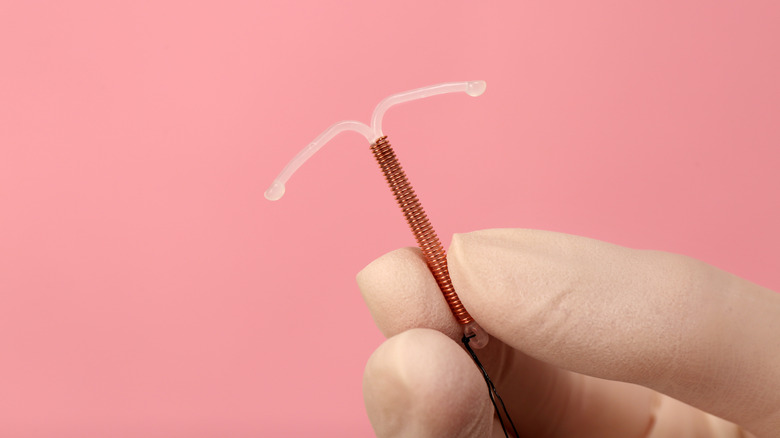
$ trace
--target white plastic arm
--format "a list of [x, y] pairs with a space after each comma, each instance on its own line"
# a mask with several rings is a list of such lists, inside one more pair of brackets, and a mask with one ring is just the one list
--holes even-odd
[[443, 83], [400, 93], [389, 96], [380, 102], [375, 108], [371, 121], [371, 127], [356, 121], [343, 121], [335, 124], [328, 128], [295, 156], [284, 168], [265, 192], [265, 198], [274, 201], [279, 199], [284, 195], [286, 183], [299, 167], [331, 139], [340, 133], [346, 131], [354, 131], [363, 135], [371, 145], [383, 135], [381, 127], [384, 114], [391, 107], [397, 104], [446, 93], [464, 92], [473, 97], [481, 95], [486, 90], [486, 81], [470, 81]]

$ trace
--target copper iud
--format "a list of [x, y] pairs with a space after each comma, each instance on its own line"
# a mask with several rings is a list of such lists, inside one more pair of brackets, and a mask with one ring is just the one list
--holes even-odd
[[382, 130], [382, 120], [385, 112], [392, 106], [400, 103], [446, 93], [462, 92], [475, 97], [481, 95], [485, 90], [487, 84], [483, 81], [465, 81], [440, 84], [396, 94], [385, 99], [378, 104], [373, 114], [370, 126], [356, 121], [342, 121], [331, 126], [300, 152], [282, 171], [265, 193], [266, 199], [277, 200], [284, 194], [286, 182], [301, 165], [327, 142], [339, 133], [346, 131], [354, 131], [360, 133], [367, 139], [376, 158], [394, 194], [436, 280], [457, 322], [463, 326], [465, 338], [474, 348], [482, 348], [487, 344], [489, 337], [467, 312], [456, 293], [449, 276], [445, 252], [425, 213]]
[[[390, 144], [381, 129], [382, 119], [386, 110], [395, 104], [446, 93], [463, 92], [475, 97], [480, 95], [485, 91], [486, 85], [484, 81], [466, 81], [440, 84], [396, 94], [385, 99], [378, 104], [373, 114], [370, 126], [354, 121], [342, 121], [331, 126], [300, 152], [285, 167], [265, 193], [266, 198], [274, 201], [280, 199], [285, 191], [285, 183], [300, 166], [327, 142], [339, 133], [346, 131], [354, 131], [363, 135], [371, 145], [371, 149], [396, 199], [438, 285], [457, 322], [463, 327], [464, 334], [461, 341], [480, 371], [487, 385], [491, 402], [505, 436], [509, 437], [504, 421], [504, 416], [511, 426], [515, 437], [519, 435], [497, 390], [472, 348], [481, 348], [487, 344], [489, 337], [469, 314], [456, 294], [449, 275], [445, 251], [403, 170]], [[503, 410], [498, 409], [499, 402]]]
[[387, 136], [383, 136], [371, 145], [371, 149], [421, 250], [429, 268], [435, 278], [440, 289], [456, 320], [462, 325], [466, 325], [474, 321], [459, 299], [452, 284], [449, 274], [445, 251], [406, 175], [399, 162], [390, 144], [387, 140]]

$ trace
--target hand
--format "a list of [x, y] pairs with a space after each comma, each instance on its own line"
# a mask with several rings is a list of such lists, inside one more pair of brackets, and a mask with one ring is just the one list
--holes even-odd
[[[506, 404], [521, 436], [546, 437], [777, 437], [780, 433], [780, 295], [696, 260], [674, 254], [629, 249], [581, 237], [530, 230], [489, 230], [454, 236], [448, 257], [450, 273], [459, 297], [476, 321], [492, 336], [487, 348], [476, 351]], [[459, 342], [462, 335], [418, 249], [404, 248], [382, 256], [358, 274], [358, 283], [378, 328], [388, 338], [368, 360], [364, 377], [364, 396], [369, 419], [379, 437], [449, 437], [504, 436], [496, 422], [484, 380]]]

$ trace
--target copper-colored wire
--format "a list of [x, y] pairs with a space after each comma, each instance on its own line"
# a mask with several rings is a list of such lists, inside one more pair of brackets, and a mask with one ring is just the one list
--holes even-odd
[[[445, 251], [442, 245], [403, 170], [386, 136], [382, 136], [370, 147], [409, 225], [426, 260], [428, 267], [434, 276], [445, 299], [457, 321], [463, 325], [471, 323], [473, 319], [462, 304], [454, 289], [449, 275]], [[504, 416], [511, 426], [515, 437], [519, 435], [504, 403], [482, 364], [469, 344], [470, 336], [466, 335], [462, 337], [462, 342], [482, 374], [487, 384], [490, 398], [505, 437], [510, 436], [504, 423]], [[504, 414], [500, 411], [496, 399], [500, 404]]]
[[436, 281], [445, 299], [457, 321], [461, 324], [469, 324], [473, 319], [462, 304], [454, 289], [449, 275], [445, 250], [442, 245], [403, 170], [386, 136], [382, 136], [371, 145], [371, 149], [396, 199]]

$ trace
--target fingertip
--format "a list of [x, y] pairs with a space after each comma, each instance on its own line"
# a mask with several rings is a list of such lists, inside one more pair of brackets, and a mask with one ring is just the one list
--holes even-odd
[[539, 235], [545, 232], [519, 229], [492, 229], [454, 235], [448, 253], [448, 262], [451, 278], [461, 300], [470, 313], [489, 333], [510, 344], [513, 338], [526, 339], [526, 333], [516, 332], [530, 326], [516, 323], [523, 318], [523, 314], [527, 315], [536, 310], [539, 297], [529, 296], [527, 288], [517, 286], [534, 282], [532, 277], [539, 278], [548, 275], [549, 267], [539, 262], [546, 257], [538, 257]]
[[397, 249], [382, 255], [371, 262], [356, 274], [356, 280], [361, 291], [364, 295], [376, 289], [394, 287], [398, 279], [409, 272], [418, 270], [420, 264], [419, 261], [423, 261], [421, 252], [418, 248], [412, 247], [406, 247]]
[[492, 409], [479, 374], [471, 360], [461, 347], [442, 333], [428, 329], [413, 329], [390, 338], [377, 349], [367, 362], [363, 383], [364, 400], [369, 418], [378, 436], [486, 436], [491, 427]]
[[385, 337], [391, 337], [410, 329], [421, 327], [435, 329], [445, 333], [452, 339], [459, 339], [462, 330], [453, 318], [437, 284], [418, 248], [401, 248], [381, 256], [372, 262], [357, 274], [356, 279], [363, 298], [377, 326]]

